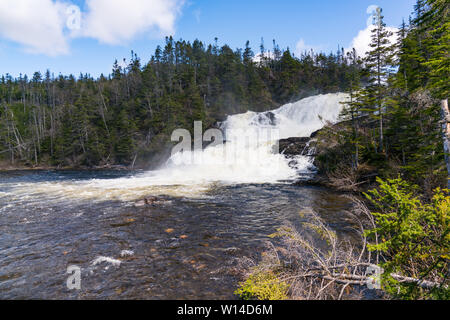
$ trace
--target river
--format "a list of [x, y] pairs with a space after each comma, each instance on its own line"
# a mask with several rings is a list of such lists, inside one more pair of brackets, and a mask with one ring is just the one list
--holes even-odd
[[[300, 156], [294, 161], [272, 151], [272, 143], [265, 140], [256, 147], [263, 159], [255, 165], [240, 161], [217, 165], [222, 151], [234, 148], [239, 157], [248, 146], [238, 145], [231, 139], [224, 145], [207, 148], [202, 153], [202, 163], [183, 163], [176, 154], [159, 170], [148, 172], [114, 171], [18, 171], [0, 172], [0, 298], [5, 299], [232, 299], [238, 283], [237, 260], [247, 256], [256, 258], [264, 250], [270, 234], [287, 221], [301, 230], [303, 221], [299, 212], [314, 210], [335, 230], [343, 237], [351, 235], [351, 219], [345, 214], [350, 204], [345, 197], [325, 189], [293, 184], [300, 176], [315, 171], [308, 157]], [[229, 140], [233, 128], [270, 126], [281, 128], [280, 137], [307, 136], [322, 126], [325, 120], [336, 121], [343, 95], [338, 94], [312, 97], [264, 114], [250, 113], [232, 116], [223, 124]], [[71, 290], [66, 286], [68, 266], [75, 266], [81, 270], [81, 290]], [[144, 198], [150, 199], [148, 205], [143, 202]]]

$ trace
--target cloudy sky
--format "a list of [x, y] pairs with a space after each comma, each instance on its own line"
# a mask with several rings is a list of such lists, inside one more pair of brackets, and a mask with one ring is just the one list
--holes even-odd
[[217, 36], [220, 44], [227, 44], [234, 48], [243, 47], [248, 39], [256, 52], [263, 37], [267, 48], [271, 48], [274, 38], [282, 48], [288, 47], [297, 54], [312, 49], [327, 52], [336, 51], [339, 46], [346, 48], [354, 47], [362, 54], [369, 43], [370, 31], [368, 25], [371, 10], [377, 6], [383, 7], [386, 24], [394, 30], [400, 25], [403, 18], [407, 20], [412, 11], [415, 0], [272, 0], [107, 0], [0, 0], [0, 74], [8, 73], [17, 76], [21, 73], [31, 75], [35, 71], [45, 72], [47, 68], [56, 74], [70, 74], [89, 73], [94, 76], [109, 74], [115, 59], [129, 58], [132, 49], [144, 60], [148, 60], [158, 44], [163, 45], [165, 36], [170, 35], [187, 40], [199, 39], [211, 44]]

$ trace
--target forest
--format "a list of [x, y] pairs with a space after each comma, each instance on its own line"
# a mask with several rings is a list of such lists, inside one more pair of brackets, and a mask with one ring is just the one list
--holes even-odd
[[[395, 177], [400, 174], [406, 179], [421, 186], [423, 190], [430, 194], [435, 187], [447, 187], [447, 154], [444, 148], [444, 140], [447, 117], [442, 114], [442, 105], [446, 103], [449, 94], [450, 64], [449, 55], [450, 41], [449, 34], [448, 1], [431, 1], [419, 0], [416, 5], [414, 14], [408, 23], [402, 23], [396, 36], [398, 40], [396, 44], [391, 44], [388, 39], [392, 34], [387, 30], [380, 11], [377, 25], [372, 31], [371, 49], [363, 60], [363, 69], [355, 69], [349, 79], [351, 88], [348, 92], [350, 97], [341, 116], [342, 123], [325, 131], [319, 144], [319, 163], [323, 172], [339, 186], [339, 178], [345, 177], [357, 183], [345, 185], [350, 190], [355, 188], [356, 184], [368, 180], [367, 173], [374, 173], [371, 177]], [[334, 178], [335, 171], [340, 173]]]
[[296, 57], [287, 49], [282, 51], [274, 40], [272, 49], [267, 50], [262, 39], [258, 54], [253, 53], [248, 41], [243, 49], [233, 49], [226, 45], [219, 47], [217, 38], [214, 44], [208, 46], [197, 40], [192, 43], [167, 37], [163, 48], [158, 46], [149, 62], [143, 63], [134, 51], [126, 67], [121, 67], [122, 63], [115, 61], [111, 74], [95, 79], [86, 74], [63, 76], [56, 76], [48, 70], [44, 75], [36, 71], [31, 79], [25, 76], [14, 79], [8, 73], [0, 78], [0, 158], [4, 166], [23, 167], [89, 168], [116, 165], [146, 168], [155, 166], [163, 153], [170, 145], [170, 133], [177, 128], [192, 129], [194, 121], [203, 121], [205, 129], [229, 114], [251, 111], [264, 111], [315, 94], [345, 91], [351, 89], [351, 75], [361, 70], [361, 62], [345, 54], [343, 49], [328, 55], [321, 53], [306, 52], [300, 57]]
[[[417, 0], [411, 17], [399, 25], [395, 44], [389, 40], [393, 35], [385, 25], [382, 8], [378, 8], [372, 30], [370, 49], [364, 57], [340, 47], [328, 54], [310, 51], [297, 56], [288, 48], [282, 50], [274, 39], [268, 48], [262, 38], [258, 50], [252, 49], [248, 40], [243, 48], [234, 49], [216, 39], [210, 44], [167, 37], [163, 46], [158, 46], [149, 61], [143, 62], [133, 50], [129, 61], [115, 61], [110, 74], [94, 78], [88, 74], [68, 75], [35, 72], [32, 77], [4, 75], [0, 77], [0, 168], [78, 168], [153, 168], [165, 159], [171, 146], [170, 135], [177, 128], [193, 129], [194, 121], [203, 121], [203, 129], [215, 126], [228, 115], [250, 110], [260, 112], [274, 109], [284, 104], [317, 94], [344, 92], [348, 94], [338, 123], [325, 125], [312, 140], [318, 173], [316, 181], [298, 182], [300, 186], [318, 182], [329, 193], [337, 191], [348, 199], [351, 218], [344, 221], [362, 238], [353, 242], [343, 241], [318, 213], [305, 207], [300, 213], [305, 229], [300, 231], [287, 223], [268, 236], [275, 243], [255, 261], [243, 260], [248, 265], [238, 266], [247, 272], [234, 293], [242, 299], [367, 299], [359, 289], [372, 281], [367, 268], [381, 269], [379, 299], [450, 299], [449, 265], [450, 239], [450, 145], [450, 115], [448, 111], [450, 68], [449, 0]], [[146, 197], [142, 206], [152, 205]], [[172, 233], [176, 229], [168, 228], [164, 233]], [[201, 208], [196, 205], [194, 218]]]
[[[380, 299], [449, 299], [450, 212], [448, 151], [449, 125], [448, 105], [450, 70], [450, 35], [449, 2], [440, 0], [418, 0], [410, 20], [401, 24], [397, 36], [398, 42], [393, 44], [387, 39], [392, 35], [386, 27], [381, 8], [377, 12], [377, 20], [372, 32], [371, 49], [362, 61], [362, 68], [354, 68], [347, 74], [350, 87], [340, 123], [327, 125], [318, 135], [316, 145], [318, 155], [315, 163], [319, 168], [321, 183], [345, 193], [353, 204], [350, 210], [360, 237], [360, 245], [354, 246], [340, 239], [317, 213], [300, 213], [310, 219], [303, 225], [324, 240], [315, 242], [288, 223], [270, 237], [283, 240], [284, 244], [281, 248], [272, 245], [257, 263], [250, 261], [245, 280], [236, 292], [243, 299], [256, 298], [264, 300], [279, 299], [364, 299], [364, 291], [354, 289], [374, 280], [367, 273], [367, 268], [381, 268], [378, 274]], [[350, 65], [360, 65], [356, 60], [350, 59]]]

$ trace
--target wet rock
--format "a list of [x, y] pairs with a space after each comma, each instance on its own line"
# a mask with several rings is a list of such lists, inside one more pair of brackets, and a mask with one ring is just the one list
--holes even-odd
[[180, 241], [180, 239], [175, 238], [171, 238], [169, 243], [168, 243], [166, 247], [169, 249], [176, 249], [180, 247], [181, 246]]
[[310, 137], [312, 138], [316, 138], [318, 135], [323, 129], [320, 129], [312, 133]]
[[145, 200], [144, 199], [142, 200], [137, 201], [134, 205], [136, 207], [143, 207], [147, 205]]
[[309, 144], [311, 140], [311, 138], [307, 137], [292, 137], [294, 138], [282, 139], [279, 142], [279, 151], [286, 156], [309, 155], [310, 155], [308, 148], [309, 148]]
[[151, 197], [147, 197], [138, 201], [133, 205], [136, 207], [143, 207], [147, 206], [160, 205], [168, 203], [170, 203], [171, 202], [154, 196], [149, 196]]
[[275, 126], [276, 124], [276, 116], [273, 112], [269, 111], [267, 112], [265, 112], [258, 115], [255, 121], [256, 123], [261, 124]]
[[117, 223], [111, 223], [110, 226], [114, 228], [117, 228], [129, 226], [134, 222], [135, 222], [135, 219], [127, 219], [123, 222]]
[[326, 180], [323, 176], [317, 175], [312, 175], [307, 179], [298, 179], [295, 183], [294, 185], [301, 186], [309, 186], [322, 187], [327, 186], [327, 178]]
[[157, 197], [147, 197], [149, 198], [145, 198], [144, 201], [146, 205], [151, 205], [159, 201]]
[[227, 248], [223, 250], [224, 252], [224, 253], [232, 255], [237, 253], [239, 250], [238, 248], [234, 247], [229, 247], [231, 248]]

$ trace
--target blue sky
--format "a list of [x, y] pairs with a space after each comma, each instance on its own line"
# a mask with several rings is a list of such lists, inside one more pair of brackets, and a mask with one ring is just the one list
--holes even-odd
[[[60, 73], [77, 75], [81, 72], [97, 76], [102, 73], [109, 74], [115, 59], [129, 58], [132, 49], [145, 61], [149, 59], [157, 45], [164, 45], [164, 35], [173, 34], [175, 39], [193, 40], [197, 38], [207, 43], [212, 43], [215, 37], [219, 37], [219, 44], [229, 44], [232, 48], [243, 47], [248, 39], [257, 53], [262, 36], [268, 49], [272, 48], [272, 39], [276, 39], [281, 48], [289, 47], [295, 53], [312, 47], [327, 52], [336, 51], [339, 45], [347, 48], [362, 41], [369, 16], [366, 9], [373, 4], [383, 8], [387, 26], [398, 27], [403, 19], [407, 20], [416, 0], [280, 0], [276, 1], [210, 0], [72, 0], [0, 0], [0, 74], [9, 73], [17, 77], [19, 73], [31, 75], [35, 71], [45, 72], [49, 68], [56, 76]], [[80, 15], [75, 10], [68, 5], [77, 5], [80, 9]], [[68, 18], [75, 27], [68, 28]]]

